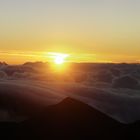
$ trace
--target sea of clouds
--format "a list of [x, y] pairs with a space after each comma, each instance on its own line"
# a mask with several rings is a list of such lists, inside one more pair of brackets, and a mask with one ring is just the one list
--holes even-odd
[[13, 121], [25, 119], [30, 116], [37, 112], [49, 105], [57, 104], [58, 103], [67, 97], [71, 97], [81, 101], [88, 104], [93, 107], [117, 120], [124, 123], [131, 123], [140, 120], [140, 65], [136, 64], [86, 64], [74, 64], [71, 70], [64, 73], [53, 73], [49, 68], [47, 64], [42, 62], [30, 63], [29, 62], [19, 66], [11, 66], [4, 63], [0, 63], [0, 121]]

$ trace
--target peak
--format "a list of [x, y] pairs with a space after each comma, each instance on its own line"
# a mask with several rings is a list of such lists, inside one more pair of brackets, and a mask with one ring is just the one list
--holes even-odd
[[68, 97], [64, 99], [61, 103], [62, 104], [78, 104], [76, 103], [85, 104], [80, 101], [75, 99], [74, 99], [70, 97]]

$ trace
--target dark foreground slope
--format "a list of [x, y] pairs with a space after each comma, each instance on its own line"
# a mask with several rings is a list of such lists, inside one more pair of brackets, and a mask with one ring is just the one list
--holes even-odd
[[[42, 140], [47, 139], [51, 140], [56, 139], [64, 139], [66, 140], [71, 139], [69, 140], [78, 139], [105, 139], [109, 140], [122, 139], [124, 140], [129, 138], [134, 139], [139, 135], [138, 130], [139, 132], [140, 125], [139, 123], [131, 124], [128, 125], [122, 124], [102, 113], [83, 103], [79, 101], [69, 98], [67, 98], [60, 103], [59, 104], [47, 107], [45, 110], [34, 117], [28, 120], [18, 124], [14, 123], [1, 123], [0, 127], [1, 129], [1, 134], [4, 135], [4, 136], [6, 140], [9, 136], [9, 139], [13, 138], [16, 139], [40, 139], [38, 140], [44, 139]], [[6, 133], [6, 135], [3, 134]]]

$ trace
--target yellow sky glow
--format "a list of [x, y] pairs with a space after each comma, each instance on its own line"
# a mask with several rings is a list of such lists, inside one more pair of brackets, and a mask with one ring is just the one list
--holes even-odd
[[50, 62], [63, 63], [64, 61], [67, 62], [93, 62], [116, 63], [126, 62], [131, 63], [139, 63], [140, 61], [139, 56], [133, 56], [121, 55], [101, 54], [79, 53], [71, 53], [71, 54], [56, 52], [21, 52], [16, 51], [14, 52], [10, 52], [12, 53], [6, 52], [0, 52], [0, 60], [3, 61], [4, 61], [10, 64], [21, 64], [28, 61], [33, 61], [31, 62], [37, 61]]
[[50, 52], [56, 53], [67, 54], [70, 56], [64, 61], [69, 62], [109, 62], [120, 63], [118, 62], [136, 63], [140, 61], [140, 17], [139, 19], [140, 11], [140, 0], [59, 0], [25, 0], [21, 1], [15, 0], [4, 0], [0, 2], [0, 61], [4, 61], [10, 64], [20, 64], [29, 61], [40, 61], [49, 62], [53, 61], [52, 55]]

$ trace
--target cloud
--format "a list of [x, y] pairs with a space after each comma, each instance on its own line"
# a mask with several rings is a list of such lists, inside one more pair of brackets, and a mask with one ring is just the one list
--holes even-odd
[[139, 85], [138, 81], [134, 78], [130, 76], [125, 76], [121, 77], [115, 80], [113, 84], [113, 87], [116, 88], [125, 88], [134, 89], [138, 89], [138, 85]]
[[[0, 77], [8, 80], [0, 80], [0, 108], [3, 109], [13, 110], [18, 113], [29, 114], [34, 112], [32, 111], [37, 111], [46, 106], [58, 103], [66, 97], [71, 97], [81, 101], [88, 104], [94, 108], [106, 114], [119, 121], [127, 123], [133, 122], [140, 119], [140, 114], [139, 112], [140, 108], [140, 104], [139, 89], [133, 88], [137, 85], [137, 81], [134, 77], [134, 73], [139, 74], [140, 66], [123, 64], [113, 65], [115, 64], [74, 64], [72, 71], [65, 74], [57, 74], [50, 71], [44, 70], [45, 63], [38, 62], [34, 63], [29, 62], [21, 66], [7, 66], [0, 71]], [[113, 86], [116, 85], [124, 88], [112, 88], [112, 84], [111, 81], [113, 81]], [[115, 77], [112, 73], [112, 68], [115, 75], [118, 74]], [[118, 73], [122, 73], [119, 77]], [[125, 76], [125, 82], [123, 81]], [[38, 69], [42, 69], [41, 71]]]
[[94, 77], [96, 80], [97, 81], [103, 82], [112, 83], [113, 78], [112, 74], [108, 71], [101, 71], [95, 76]]
[[50, 105], [58, 103], [67, 96], [65, 95], [59, 94], [48, 88], [38, 86], [32, 82], [28, 82], [15, 80], [10, 80], [8, 81], [0, 81], [0, 110], [4, 110], [7, 112], [12, 111], [10, 112], [15, 112], [15, 114], [25, 116], [29, 116], [35, 113], [39, 112], [47, 106]]
[[113, 76], [119, 77], [121, 75], [121, 71], [119, 69], [113, 68], [111, 70], [110, 68], [110, 72], [114, 75]]
[[2, 71], [0, 71], [0, 79], [7, 79], [8, 77], [6, 73]]

